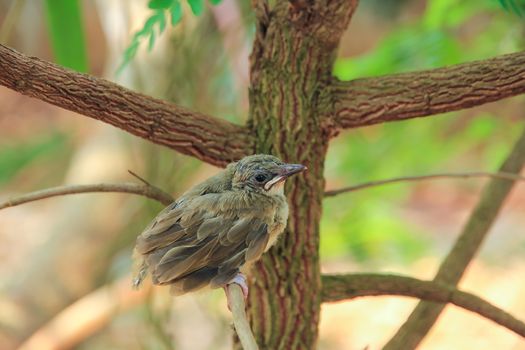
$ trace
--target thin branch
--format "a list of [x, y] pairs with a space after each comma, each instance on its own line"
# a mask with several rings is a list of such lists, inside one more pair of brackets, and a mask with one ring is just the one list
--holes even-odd
[[15, 206], [30, 202], [57, 196], [85, 193], [102, 192], [112, 192], [127, 193], [139, 195], [155, 200], [167, 206], [173, 202], [173, 197], [164, 191], [152, 185], [144, 185], [132, 183], [128, 183], [112, 184], [102, 183], [101, 184], [75, 185], [60, 186], [33, 192], [11, 198], [6, 201], [0, 203], [0, 210], [6, 208]]
[[[513, 186], [514, 182], [506, 179], [494, 178], [486, 186], [477, 205], [463, 229], [454, 246], [440, 266], [434, 281], [451, 285], [457, 285], [469, 264], [479, 249], [484, 239], [496, 218]], [[401, 349], [408, 350], [416, 348], [437, 320], [445, 305], [438, 303], [421, 301], [406, 321], [389, 342], [385, 345], [384, 349], [393, 350]], [[509, 154], [500, 168], [499, 172], [519, 174], [525, 163], [525, 128]]]
[[404, 182], [418, 181], [430, 179], [453, 178], [461, 178], [466, 179], [476, 177], [485, 177], [496, 178], [519, 181], [525, 181], [525, 177], [510, 173], [498, 172], [494, 173], [490, 172], [466, 172], [464, 173], [444, 173], [424, 175], [399, 177], [382, 180], [372, 181], [350, 186], [335, 190], [325, 191], [324, 197], [332, 197], [344, 193], [356, 191], [372, 187], [395, 183]]
[[34, 57], [29, 57], [0, 44], [0, 84], [20, 93], [110, 124], [138, 136], [215, 165], [223, 166], [253, 152], [254, 139], [248, 129], [220, 119], [215, 118], [132, 91], [104, 79], [72, 71]]
[[244, 296], [240, 286], [235, 283], [227, 284], [226, 291], [228, 294], [229, 305], [231, 310], [235, 329], [244, 350], [259, 350], [258, 346], [255, 340], [248, 321], [245, 309], [246, 308]]
[[480, 315], [512, 331], [525, 338], [525, 323], [517, 319], [508, 313], [475, 295], [457, 289], [453, 286], [433, 281], [425, 281], [409, 277], [394, 275], [368, 274], [351, 274], [347, 275], [322, 275], [323, 291], [322, 298], [323, 302], [334, 302], [366, 296], [375, 296], [394, 295], [418, 298], [427, 302], [450, 303]]
[[339, 81], [334, 78], [333, 89], [333, 94], [335, 101], [335, 122], [342, 128], [350, 128], [386, 122], [433, 115], [472, 107], [525, 93], [525, 52], [499, 56], [491, 59], [470, 62], [437, 69], [349, 81]]

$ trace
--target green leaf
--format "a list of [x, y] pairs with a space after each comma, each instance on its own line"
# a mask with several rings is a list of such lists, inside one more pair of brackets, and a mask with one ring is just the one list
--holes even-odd
[[48, 25], [53, 52], [57, 63], [81, 72], [87, 72], [88, 68], [85, 37], [84, 32], [80, 6], [78, 0], [45, 0]]
[[156, 37], [155, 34], [155, 32], [152, 32], [150, 35], [148, 42], [148, 46], [147, 48], [149, 52], [151, 52], [154, 46]]
[[498, 0], [501, 5], [505, 10], [509, 10], [508, 6], [507, 5], [507, 1], [505, 0]]
[[523, 0], [498, 0], [498, 1], [503, 8], [505, 10], [508, 12], [512, 12], [518, 16], [520, 17], [525, 16], [525, 1]]
[[209, 0], [209, 1], [212, 5], [216, 5], [220, 3], [221, 3], [222, 0]]
[[199, 16], [203, 11], [204, 5], [204, 1], [202, 0], [187, 0], [188, 3], [194, 15]]
[[171, 7], [170, 6], [171, 22], [172, 26], [173, 26], [180, 22], [180, 21], [182, 17], [182, 8], [179, 1], [177, 0], [175, 0]]
[[158, 20], [159, 34], [160, 34], [165, 30], [166, 26], [166, 19], [164, 13], [164, 11], [160, 11], [158, 16]]
[[158, 9], [168, 9], [172, 4], [173, 0], [150, 0], [148, 3], [148, 7], [155, 10]]
[[523, 15], [524, 9], [524, 4], [518, 4], [517, 1], [511, 0], [510, 1], [509, 0], [510, 6], [515, 14], [521, 17]]

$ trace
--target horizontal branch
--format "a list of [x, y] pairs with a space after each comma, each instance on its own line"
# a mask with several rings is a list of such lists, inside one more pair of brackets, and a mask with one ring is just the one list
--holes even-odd
[[155, 200], [167, 206], [173, 202], [173, 197], [164, 191], [154, 186], [150, 185], [130, 183], [110, 184], [102, 183], [100, 184], [74, 185], [60, 186], [37, 191], [22, 195], [13, 197], [4, 202], [0, 202], [0, 209], [11, 207], [34, 201], [48, 198], [58, 196], [74, 194], [100, 192], [112, 192], [127, 193], [139, 195]]
[[223, 120], [218, 119], [135, 92], [101, 78], [75, 72], [34, 57], [29, 57], [0, 44], [0, 84], [17, 92], [110, 124], [130, 133], [215, 165], [223, 166], [252, 152], [254, 142], [247, 128], [242, 127]]
[[470, 172], [466, 173], [444, 173], [414, 176], [399, 177], [382, 180], [367, 182], [335, 190], [325, 191], [324, 197], [332, 197], [344, 193], [356, 191], [372, 187], [395, 183], [404, 182], [420, 181], [430, 179], [455, 178], [461, 178], [465, 179], [475, 177], [485, 177], [496, 178], [519, 181], [525, 181], [525, 177], [511, 173], [498, 172], [494, 173], [488, 172]]
[[412, 297], [433, 302], [450, 303], [480, 315], [512, 331], [525, 338], [525, 324], [508, 313], [473, 294], [461, 291], [452, 286], [432, 281], [424, 281], [409, 277], [394, 275], [368, 274], [349, 274], [347, 275], [322, 275], [322, 281], [323, 285], [322, 302], [334, 302], [366, 296], [377, 296], [394, 295]]
[[465, 63], [437, 69], [346, 81], [335, 81], [333, 88], [335, 103], [335, 121], [342, 128], [349, 128], [426, 116], [463, 109], [476, 106], [525, 93], [525, 52], [520, 52], [500, 56], [490, 59]]

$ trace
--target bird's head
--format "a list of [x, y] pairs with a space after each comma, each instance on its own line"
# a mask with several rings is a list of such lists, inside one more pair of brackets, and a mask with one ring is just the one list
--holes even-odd
[[282, 193], [284, 181], [289, 177], [293, 175], [301, 172], [307, 169], [304, 165], [298, 164], [288, 164], [283, 162], [278, 158], [274, 156], [262, 154], [248, 156], [233, 164], [233, 170], [232, 187], [235, 189], [250, 190], [269, 194], [278, 193]]

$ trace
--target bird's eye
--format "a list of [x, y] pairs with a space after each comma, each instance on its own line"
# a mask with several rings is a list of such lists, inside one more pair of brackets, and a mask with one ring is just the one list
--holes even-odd
[[266, 180], [266, 176], [262, 174], [259, 174], [255, 176], [255, 179], [256, 181], [261, 183], [265, 181]]

